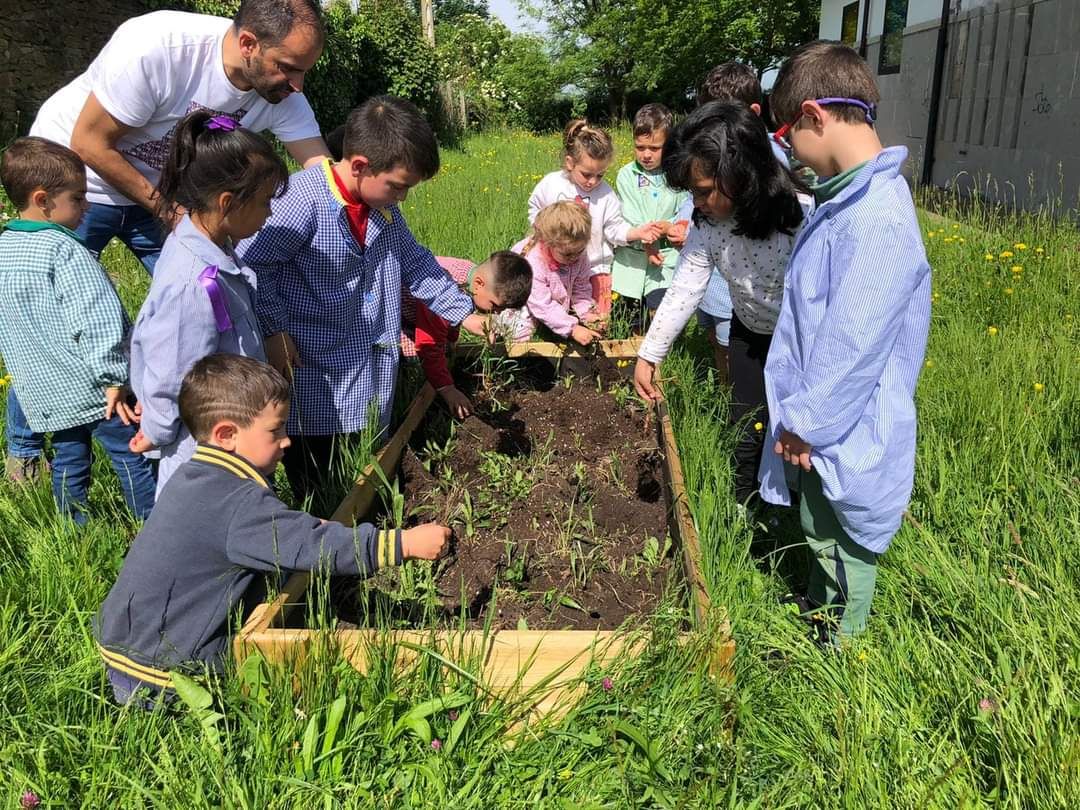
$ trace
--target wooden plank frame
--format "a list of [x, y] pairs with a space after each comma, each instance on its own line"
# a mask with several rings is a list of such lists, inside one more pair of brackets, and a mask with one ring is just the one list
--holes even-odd
[[[607, 668], [640, 651], [646, 640], [640, 631], [538, 630], [534, 631], [500, 630], [496, 631], [341, 629], [336, 630], [286, 629], [284, 618], [303, 601], [311, 579], [307, 573], [293, 573], [274, 600], [256, 606], [233, 643], [238, 664], [251, 653], [258, 651], [267, 662], [297, 667], [316, 649], [334, 648], [357, 670], [365, 673], [376, 656], [393, 656], [395, 666], [413, 666], [421, 656], [429, 655], [475, 674], [485, 691], [521, 708], [515, 721], [533, 724], [560, 718], [584, 691], [580, 677], [591, 662]], [[661, 449], [673, 539], [679, 544], [696, 637], [712, 676], [730, 681], [734, 644], [724, 610], [712, 607], [702, 574], [700, 544], [690, 511], [674, 433], [666, 406], [662, 403], [654, 410], [658, 445]], [[398, 430], [377, 454], [377, 462], [387, 477], [394, 475], [410, 436], [421, 424], [436, 393], [426, 384], [414, 399]], [[368, 467], [331, 517], [349, 526], [368, 512], [378, 492], [374, 464]], [[589, 357], [574, 345], [534, 342], [513, 345], [506, 351], [510, 357], [545, 357], [571, 370]], [[599, 342], [598, 351], [612, 360], [635, 360], [640, 339]], [[683, 638], [689, 646], [695, 634], [686, 633]]]

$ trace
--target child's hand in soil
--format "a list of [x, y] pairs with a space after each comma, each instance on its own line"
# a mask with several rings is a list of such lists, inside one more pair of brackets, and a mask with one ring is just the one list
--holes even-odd
[[594, 340], [600, 340], [601, 334], [597, 331], [581, 324], [577, 324], [572, 329], [570, 336], [574, 341], [583, 346], [587, 346]]
[[583, 322], [586, 327], [595, 331], [601, 334], [605, 332], [608, 326], [608, 319], [594, 310], [584, 317]]
[[642, 398], [648, 401], [658, 401], [662, 399], [662, 395], [659, 389], [654, 384], [656, 368], [655, 364], [639, 357], [635, 365], [634, 378], [635, 389]]
[[443, 554], [446, 549], [452, 531], [447, 527], [435, 524], [424, 524], [420, 526], [402, 531], [402, 554], [405, 559], [413, 559], [436, 560]]
[[467, 396], [454, 386], [451, 385], [441, 388], [438, 392], [443, 399], [451, 413], [458, 419], [464, 419], [471, 415], [473, 411], [473, 404]]

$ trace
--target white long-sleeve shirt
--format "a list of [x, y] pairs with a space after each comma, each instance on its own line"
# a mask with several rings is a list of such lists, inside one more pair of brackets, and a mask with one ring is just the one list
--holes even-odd
[[581, 202], [588, 210], [592, 220], [592, 228], [587, 250], [592, 275], [610, 273], [615, 248], [628, 244], [627, 234], [631, 227], [622, 217], [620, 201], [611, 186], [604, 180], [591, 191], [585, 192], [572, 182], [564, 169], [547, 174], [537, 185], [528, 200], [528, 217], [531, 225], [540, 210], [548, 205], [565, 200]]

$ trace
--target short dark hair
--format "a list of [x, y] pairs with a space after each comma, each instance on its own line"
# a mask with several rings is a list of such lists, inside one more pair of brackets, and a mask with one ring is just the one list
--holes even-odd
[[235, 421], [239, 427], [248, 427], [268, 404], [289, 403], [291, 391], [289, 382], [274, 367], [253, 358], [223, 353], [207, 355], [198, 361], [183, 378], [178, 398], [180, 418], [196, 441], [206, 441], [210, 438], [214, 425], [223, 420]]
[[345, 159], [357, 156], [366, 157], [373, 174], [389, 171], [400, 164], [428, 180], [438, 172], [440, 165], [438, 145], [433, 129], [417, 107], [411, 101], [388, 95], [380, 95], [368, 99], [350, 113], [346, 121], [341, 153]]
[[657, 131], [670, 132], [673, 124], [673, 115], [670, 109], [660, 103], [650, 103], [643, 106], [636, 112], [633, 122], [633, 137], [650, 135]]
[[31, 136], [16, 139], [5, 151], [0, 166], [0, 181], [12, 203], [21, 211], [29, 205], [31, 193], [40, 188], [52, 195], [79, 185], [85, 186], [86, 167], [79, 156], [71, 149], [41, 137]]
[[[821, 98], [853, 98], [872, 106], [879, 104], [880, 96], [872, 70], [856, 51], [843, 43], [825, 40], [816, 40], [797, 48], [780, 69], [770, 96], [772, 114], [777, 127], [797, 118], [802, 101]], [[829, 114], [838, 120], [850, 123], [866, 123], [866, 110], [855, 105], [836, 104], [828, 107]]]
[[519, 309], [526, 304], [532, 289], [532, 269], [528, 261], [522, 256], [512, 251], [505, 250], [492, 253], [485, 263], [492, 268], [492, 292], [499, 297], [503, 308], [510, 309]]
[[321, 39], [325, 36], [322, 7], [319, 0], [242, 0], [233, 21], [234, 28], [237, 32], [242, 28], [252, 33], [262, 45], [271, 46], [277, 45], [283, 40], [298, 26], [308, 27], [315, 31]]
[[186, 116], [177, 126], [157, 187], [157, 214], [169, 223], [177, 207], [198, 213], [209, 210], [220, 194], [227, 191], [234, 195], [233, 207], [244, 204], [272, 182], [280, 195], [287, 189], [289, 173], [286, 165], [267, 140], [255, 132], [241, 127], [230, 116], [220, 116], [206, 110], [198, 110]]
[[698, 92], [697, 100], [699, 105], [714, 101], [737, 101], [747, 105], [754, 104], [762, 104], [762, 89], [756, 71], [748, 65], [734, 61], [728, 61], [712, 68], [706, 76]]
[[782, 165], [773, 154], [766, 128], [759, 116], [742, 103], [716, 101], [700, 106], [673, 130], [666, 143], [662, 160], [662, 167], [668, 184], [675, 189], [691, 190], [694, 171], [713, 178], [718, 189], [733, 201], [734, 233], [763, 240], [778, 231], [792, 235], [804, 217], [796, 193], [801, 186], [787, 167]]

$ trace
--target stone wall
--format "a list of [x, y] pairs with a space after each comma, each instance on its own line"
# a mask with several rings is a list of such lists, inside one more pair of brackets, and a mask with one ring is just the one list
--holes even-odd
[[41, 103], [66, 82], [83, 71], [123, 20], [148, 11], [141, 0], [4, 0], [3, 22], [0, 26], [0, 146], [27, 131]]
[[[954, 185], [996, 201], [1027, 207], [1037, 206], [1049, 199], [1060, 200], [1070, 209], [1080, 203], [1080, 3], [1075, 0], [990, 0], [975, 4], [965, 0], [950, 22], [932, 178], [935, 185]], [[908, 27], [905, 33], [900, 74], [877, 76], [883, 97], [878, 128], [886, 144], [905, 144], [911, 152], [907, 173], [916, 179], [921, 173], [930, 103], [932, 71], [938, 31], [936, 23]], [[872, 37], [866, 59], [872, 67], [878, 64], [879, 39]]]

